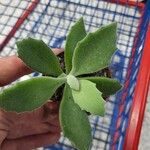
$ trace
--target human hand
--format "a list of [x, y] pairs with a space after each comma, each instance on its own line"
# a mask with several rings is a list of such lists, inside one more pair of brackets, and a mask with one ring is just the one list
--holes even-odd
[[[30, 112], [20, 113], [19, 114], [14, 112], [7, 112], [1, 109], [0, 110], [0, 150], [30, 150], [34, 148], [40, 147], [56, 143], [60, 137], [60, 129], [59, 120], [58, 116], [59, 106], [58, 102], [54, 102], [48, 101], [46, 104], [39, 108], [35, 110]], [[24, 75], [28, 74], [32, 72], [18, 57], [14, 56], [10, 56], [10, 57], [0, 59], [0, 86], [3, 86], [8, 84], [20, 77]], [[54, 53], [57, 55], [63, 51], [60, 49], [54, 49]]]

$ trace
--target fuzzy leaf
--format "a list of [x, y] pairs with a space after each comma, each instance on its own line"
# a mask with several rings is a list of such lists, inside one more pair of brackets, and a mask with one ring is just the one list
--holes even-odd
[[65, 49], [65, 59], [66, 73], [68, 74], [70, 71], [72, 67], [72, 58], [74, 51], [75, 48], [77, 43], [81, 40], [86, 36], [86, 32], [85, 30], [83, 18], [80, 18], [71, 28], [71, 29], [67, 37]]
[[82, 110], [86, 110], [86, 111], [91, 113], [92, 114], [103, 116], [104, 116], [105, 112], [105, 102], [103, 98], [102, 97], [102, 93], [96, 88], [96, 84], [92, 83], [91, 81], [85, 80], [80, 80], [80, 91], [77, 91], [72, 89], [72, 93], [74, 101], [79, 105]]
[[67, 82], [70, 87], [75, 90], [79, 90], [79, 85], [80, 87], [78, 79], [72, 75], [67, 75]]
[[21, 41], [17, 42], [18, 51], [19, 57], [23, 60], [26, 65], [30, 67], [34, 70], [42, 73], [46, 75], [58, 76], [63, 73], [60, 67], [59, 62], [57, 58], [49, 47], [41, 40], [37, 40], [32, 38], [27, 38], [29, 39], [24, 39]]
[[100, 90], [103, 94], [105, 96], [109, 96], [114, 94], [122, 88], [122, 85], [116, 80], [104, 77], [87, 77], [83, 78], [86, 79], [90, 81], [95, 83], [98, 90]]
[[72, 74], [76, 76], [79, 75], [92, 73], [102, 69], [108, 66], [110, 62], [110, 60], [114, 52], [117, 48], [116, 47], [116, 31], [117, 25], [116, 23], [112, 23], [112, 24], [105, 26], [104, 26], [93, 33], [89, 33], [84, 39], [79, 42], [78, 43], [75, 49], [73, 56], [73, 61], [71, 73]]
[[7, 111], [14, 111], [19, 112], [30, 111], [42, 105], [49, 99], [50, 99], [53, 94], [54, 94], [55, 90], [65, 82], [64, 79], [59, 79], [48, 77], [37, 77], [24, 81], [23, 81], [3, 91], [4, 92], [0, 94], [0, 107], [6, 110]]
[[60, 121], [61, 125], [64, 135], [65, 136], [71, 141], [73, 145], [75, 145], [77, 149], [82, 150], [88, 150], [90, 147], [92, 139], [91, 130], [90, 124], [87, 116], [85, 112], [81, 110], [79, 106], [75, 103], [74, 102], [71, 91], [70, 87], [67, 84], [64, 91], [64, 93], [63, 98], [61, 102], [60, 109]]

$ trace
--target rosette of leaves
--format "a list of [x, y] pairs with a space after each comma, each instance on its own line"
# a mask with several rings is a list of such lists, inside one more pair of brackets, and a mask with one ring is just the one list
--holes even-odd
[[[63, 72], [61, 67], [60, 67], [58, 59], [47, 45], [43, 41], [30, 38], [24, 39], [21, 41], [17, 42], [18, 52], [19, 57], [23, 60], [25, 64], [34, 70], [43, 74], [45, 76], [39, 77], [35, 77], [18, 83], [7, 89], [3, 90], [0, 95], [0, 107], [8, 111], [14, 111], [19, 113], [26, 111], [30, 111], [39, 107], [44, 104], [47, 100], [51, 98], [55, 92], [59, 87], [64, 85], [63, 94], [60, 106], [60, 110], [59, 114], [61, 127], [65, 137], [67, 137], [77, 149], [82, 150], [88, 150], [90, 147], [92, 139], [91, 127], [89, 122], [87, 112], [95, 115], [104, 116], [105, 112], [105, 101], [102, 96], [103, 95], [108, 96], [116, 93], [121, 87], [118, 81], [109, 78], [103, 77], [98, 77], [93, 76], [87, 77], [87, 75], [98, 71], [108, 66], [109, 66], [110, 61], [113, 54], [116, 49], [116, 31], [117, 27], [116, 23], [112, 23], [108, 25], [102, 27], [96, 31], [92, 33], [86, 33], [83, 18], [80, 18], [72, 27], [67, 37], [64, 55], [65, 61], [65, 66], [66, 72]], [[85, 75], [86, 73], [86, 77], [82, 77], [81, 75]]]

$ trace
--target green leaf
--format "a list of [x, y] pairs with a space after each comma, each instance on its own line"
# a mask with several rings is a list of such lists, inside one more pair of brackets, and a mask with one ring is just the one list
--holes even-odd
[[112, 24], [105, 26], [104, 26], [93, 33], [89, 33], [84, 39], [79, 42], [78, 43], [75, 49], [73, 56], [71, 75], [72, 74], [76, 76], [79, 75], [92, 73], [104, 68], [108, 66], [110, 62], [110, 60], [114, 52], [117, 48], [116, 47], [116, 31], [117, 25], [116, 23], [112, 23]]
[[21, 41], [17, 42], [18, 51], [19, 57], [23, 60], [25, 64], [32, 68], [34, 70], [42, 73], [46, 75], [58, 76], [63, 73], [63, 72], [60, 67], [59, 62], [57, 58], [49, 47], [41, 40], [37, 40], [32, 38], [27, 38], [29, 39], [24, 39]]
[[35, 78], [23, 81], [3, 91], [4, 92], [0, 94], [0, 107], [6, 110], [7, 111], [14, 111], [19, 112], [30, 111], [44, 104], [47, 100], [51, 98], [57, 88], [62, 85], [65, 81], [64, 79], [60, 79], [48, 77], [37, 77]]
[[77, 43], [81, 40], [86, 36], [86, 33], [84, 23], [83, 18], [80, 18], [71, 28], [71, 29], [67, 37], [65, 49], [65, 59], [66, 73], [68, 74], [70, 71], [72, 67], [72, 58], [74, 51], [75, 48]]
[[78, 79], [74, 76], [72, 75], [67, 75], [67, 82], [70, 87], [75, 90], [79, 90], [79, 85], [80, 87]]
[[104, 77], [85, 77], [84, 79], [88, 80], [95, 83], [98, 90], [100, 90], [102, 92], [104, 96], [109, 96], [114, 94], [122, 88], [122, 85], [116, 80]]
[[74, 101], [79, 105], [82, 110], [86, 110], [86, 111], [91, 113], [92, 114], [103, 116], [104, 116], [105, 112], [105, 102], [103, 98], [102, 97], [102, 93], [96, 88], [96, 84], [92, 83], [91, 81], [85, 80], [80, 80], [80, 91], [76, 91], [72, 89], [72, 93]]
[[79, 106], [76, 104], [74, 102], [71, 91], [70, 87], [67, 84], [64, 91], [64, 93], [63, 98], [61, 102], [60, 109], [60, 121], [61, 125], [64, 135], [65, 136], [75, 145], [77, 149], [82, 150], [88, 150], [90, 147], [92, 139], [91, 130], [90, 124], [87, 116], [85, 112], [81, 110]]

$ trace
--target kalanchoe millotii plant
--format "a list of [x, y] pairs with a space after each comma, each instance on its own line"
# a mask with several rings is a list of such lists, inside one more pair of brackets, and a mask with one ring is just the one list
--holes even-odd
[[[0, 107], [8, 111], [15, 111], [19, 113], [26, 111], [30, 111], [39, 107], [44, 104], [47, 100], [51, 98], [55, 92], [59, 87], [64, 85], [63, 96], [61, 101], [59, 114], [61, 127], [64, 134], [72, 143], [77, 149], [84, 150], [88, 150], [90, 147], [92, 139], [91, 129], [87, 113], [88, 112], [95, 115], [104, 116], [105, 112], [105, 101], [102, 96], [103, 95], [108, 96], [116, 93], [121, 87], [118, 81], [105, 77], [93, 76], [87, 77], [92, 73], [94, 73], [108, 66], [110, 62], [111, 58], [113, 54], [116, 49], [116, 31], [117, 25], [116, 23], [112, 23], [106, 26], [104, 26], [92, 33], [86, 34], [84, 25], [83, 18], [80, 18], [71, 29], [67, 38], [64, 55], [65, 59], [65, 66], [66, 72], [63, 72], [60, 66], [57, 58], [47, 45], [43, 41], [30, 38], [24, 39], [21, 41], [17, 42], [18, 52], [19, 57], [23, 60], [25, 64], [37, 72], [41, 72], [44, 76], [40, 77], [35, 77], [31, 79], [21, 82], [9, 88], [4, 90], [0, 95]], [[82, 76], [86, 74], [86, 78]]]

